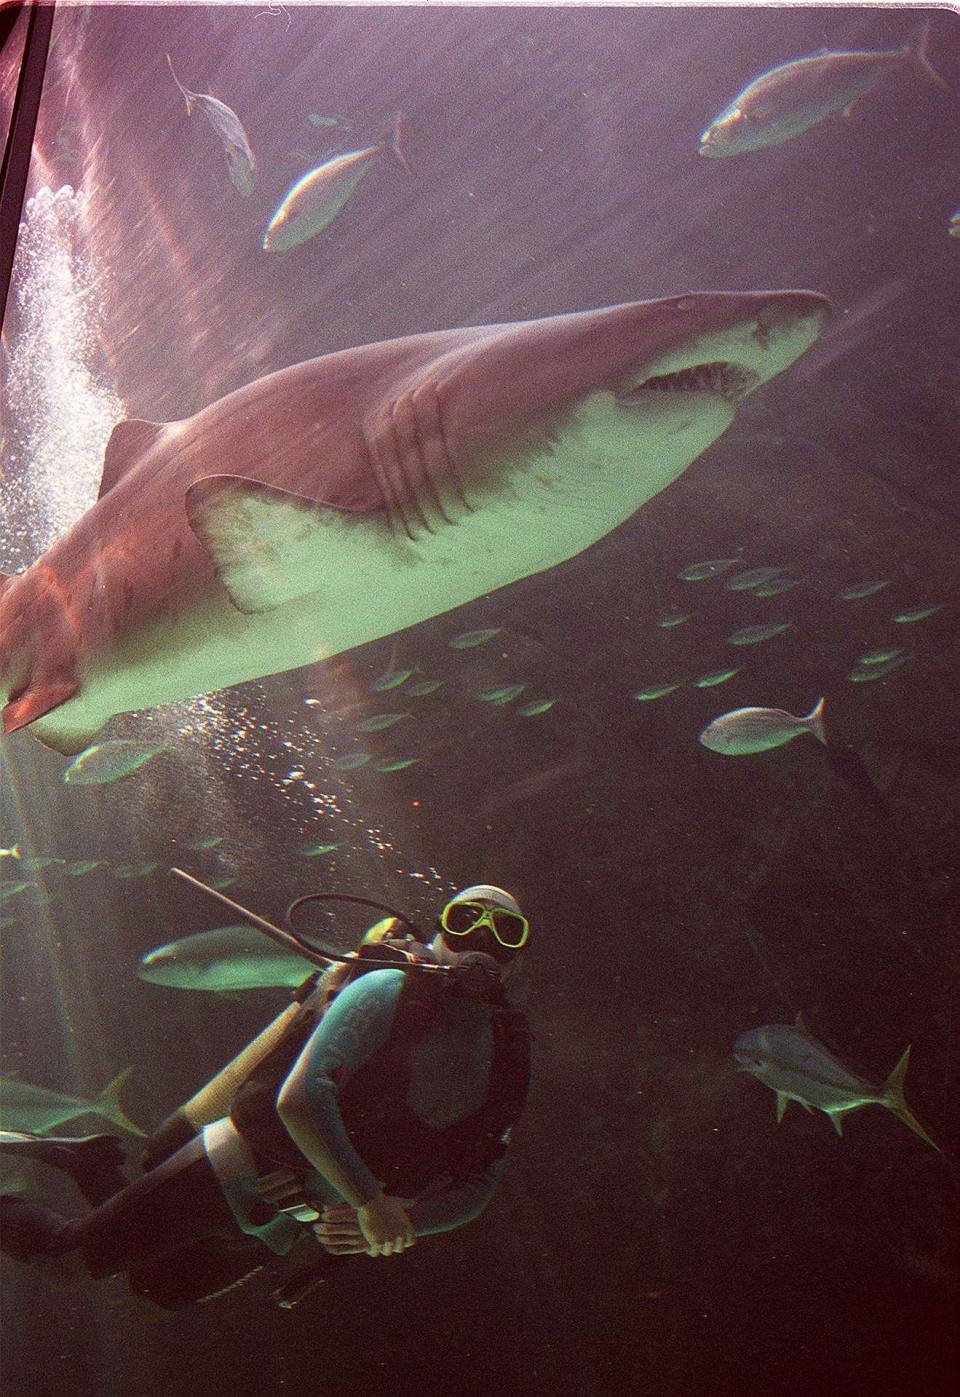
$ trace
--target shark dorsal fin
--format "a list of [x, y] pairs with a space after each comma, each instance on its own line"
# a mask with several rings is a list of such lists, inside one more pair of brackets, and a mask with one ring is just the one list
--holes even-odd
[[806, 1033], [810, 1032], [809, 1031], [802, 1015], [802, 1011], [797, 1010], [794, 1020], [794, 1027], [800, 1031]]
[[125, 419], [115, 426], [107, 443], [98, 498], [109, 492], [145, 452], [154, 444], [165, 424], [138, 419]]

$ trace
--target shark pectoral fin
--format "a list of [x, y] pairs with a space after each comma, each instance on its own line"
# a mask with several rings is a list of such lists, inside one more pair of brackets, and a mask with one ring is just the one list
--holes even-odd
[[782, 1120], [789, 1102], [789, 1098], [781, 1092], [776, 1092], [776, 1116], [778, 1125]]
[[165, 424], [136, 419], [128, 419], [120, 422], [114, 427], [106, 446], [98, 498], [102, 498], [154, 444], [164, 428]]
[[340, 521], [359, 516], [362, 512], [334, 506], [239, 476], [215, 475], [196, 481], [187, 491], [185, 501], [188, 522], [206, 552], [233, 605], [244, 614], [264, 613], [321, 588], [324, 580], [321, 568], [332, 531]]
[[20, 695], [6, 704], [2, 712], [3, 732], [9, 734], [21, 729], [69, 700], [79, 690], [79, 682], [74, 678], [61, 678], [29, 685]]

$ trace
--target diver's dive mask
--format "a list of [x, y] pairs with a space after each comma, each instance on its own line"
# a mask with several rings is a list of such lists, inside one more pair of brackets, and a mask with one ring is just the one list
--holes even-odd
[[449, 949], [461, 955], [473, 950], [482, 951], [501, 962], [509, 963], [528, 940], [529, 924], [512, 897], [503, 890], [486, 885], [478, 885], [458, 894], [443, 907], [439, 922]]

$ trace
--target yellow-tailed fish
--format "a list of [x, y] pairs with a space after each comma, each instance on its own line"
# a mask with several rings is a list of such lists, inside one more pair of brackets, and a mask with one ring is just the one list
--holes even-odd
[[373, 145], [331, 157], [299, 179], [288, 191], [274, 213], [263, 235], [262, 244], [265, 251], [283, 251], [303, 243], [322, 231], [332, 222], [376, 160], [389, 150], [408, 174], [412, 172], [401, 147], [403, 114], [398, 112], [387, 132]]
[[235, 112], [224, 103], [209, 95], [190, 91], [180, 81], [174, 69], [171, 57], [167, 52], [166, 57], [172, 75], [185, 100], [188, 117], [195, 107], [203, 113], [221, 141], [227, 161], [229, 177], [239, 193], [245, 196], [252, 194], [255, 180], [256, 160], [246, 132]]
[[799, 1013], [794, 1025], [774, 1024], [750, 1030], [740, 1035], [732, 1050], [739, 1069], [755, 1076], [775, 1092], [777, 1101], [777, 1122], [781, 1120], [790, 1100], [795, 1100], [810, 1112], [816, 1109], [828, 1115], [837, 1134], [842, 1136], [842, 1115], [870, 1104], [878, 1104], [888, 1109], [930, 1146], [939, 1148], [910, 1110], [904, 1098], [904, 1083], [910, 1051], [908, 1046], [884, 1084], [876, 1085], [853, 1073], [807, 1032]]
[[782, 746], [799, 736], [810, 734], [826, 745], [823, 723], [824, 698], [820, 698], [809, 714], [799, 717], [777, 708], [745, 707], [723, 714], [707, 725], [699, 735], [699, 742], [710, 750], [726, 756], [755, 754]]
[[700, 137], [699, 154], [710, 157], [735, 155], [790, 140], [838, 111], [848, 115], [861, 97], [890, 73], [909, 66], [945, 93], [951, 90], [930, 64], [926, 52], [929, 19], [910, 41], [898, 49], [880, 50], [826, 51], [777, 65], [750, 82], [707, 127]]

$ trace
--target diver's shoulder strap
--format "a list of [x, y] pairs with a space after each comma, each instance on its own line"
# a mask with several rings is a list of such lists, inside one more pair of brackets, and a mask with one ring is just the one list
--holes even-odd
[[493, 1044], [493, 1057], [491, 1067], [491, 1088], [484, 1108], [491, 1120], [501, 1121], [504, 1132], [516, 1123], [522, 1113], [529, 1090], [531, 1050], [531, 1036], [527, 1017], [523, 1010], [502, 1006], [495, 1009], [492, 1018]]

